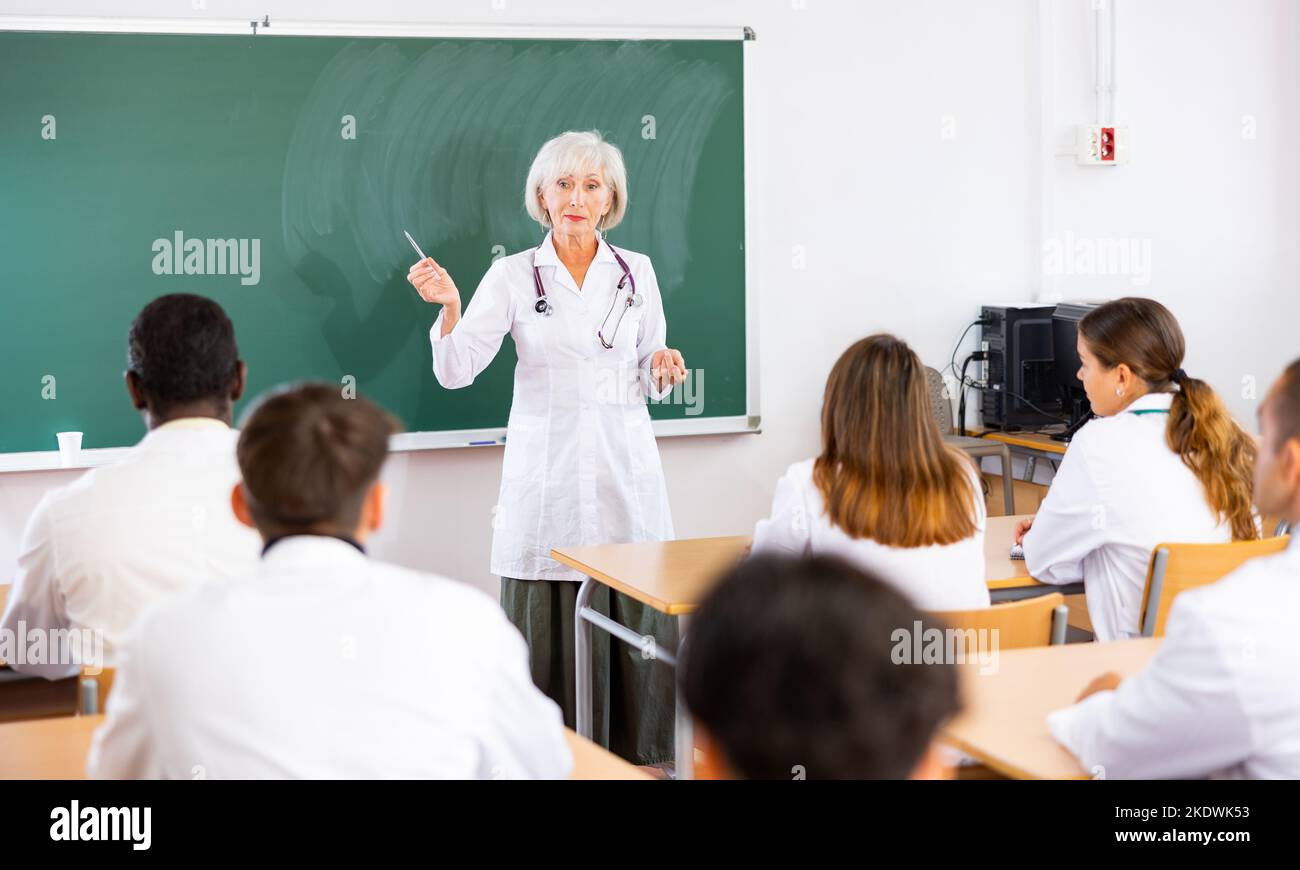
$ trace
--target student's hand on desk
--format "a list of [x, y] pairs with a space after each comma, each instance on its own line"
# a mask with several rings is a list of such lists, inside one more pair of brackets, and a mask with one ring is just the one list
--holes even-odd
[[1014, 543], [1017, 545], [1023, 545], [1023, 540], [1024, 536], [1030, 529], [1033, 523], [1033, 516], [1028, 519], [1022, 520], [1016, 525], [1014, 535]]
[[656, 381], [657, 388], [661, 391], [665, 387], [685, 382], [687, 376], [687, 372], [682, 355], [678, 350], [669, 348], [657, 352], [653, 355], [650, 366], [652, 375]]
[[1106, 672], [1094, 679], [1083, 691], [1076, 700], [1076, 703], [1082, 701], [1092, 695], [1104, 691], [1110, 691], [1118, 688], [1122, 681], [1122, 677], [1118, 673], [1112, 672]]

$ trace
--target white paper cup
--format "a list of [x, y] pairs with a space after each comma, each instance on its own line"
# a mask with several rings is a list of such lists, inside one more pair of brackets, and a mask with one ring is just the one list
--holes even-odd
[[83, 436], [83, 432], [63, 432], [57, 433], [57, 438], [60, 456], [60, 467], [70, 467], [76, 464], [79, 457]]

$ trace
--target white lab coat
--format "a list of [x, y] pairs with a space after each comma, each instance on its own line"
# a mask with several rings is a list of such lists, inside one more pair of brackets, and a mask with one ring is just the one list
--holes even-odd
[[1091, 420], [1073, 438], [1023, 544], [1027, 571], [1039, 581], [1055, 585], [1084, 581], [1090, 620], [1098, 641], [1138, 636], [1141, 601], [1152, 551], [1159, 543], [1220, 543], [1232, 540], [1230, 522], [1221, 522], [1208, 503], [1199, 479], [1166, 444], [1165, 435], [1172, 393], [1145, 394], [1118, 415]]
[[[214, 418], [187, 418], [166, 423], [152, 430], [117, 463], [89, 471], [70, 484], [45, 494], [28, 521], [21, 547], [17, 574], [0, 627], [17, 632], [20, 621], [27, 631], [102, 630], [104, 666], [114, 667], [117, 644], [139, 613], [158, 598], [211, 580], [226, 581], [247, 573], [256, 563], [261, 544], [255, 531], [237, 522], [229, 505], [232, 488], [241, 479], [234, 452], [239, 433]], [[53, 679], [76, 672], [75, 666], [12, 663], [15, 669]]]
[[549, 233], [535, 253], [543, 284], [554, 311], [548, 318], [534, 311], [533, 248], [493, 262], [451, 334], [441, 338], [443, 312], [431, 329], [433, 369], [442, 386], [452, 389], [468, 386], [493, 360], [507, 331], [514, 339], [518, 355], [498, 504], [495, 510], [490, 571], [506, 578], [581, 581], [583, 576], [549, 558], [554, 547], [673, 539], [674, 535], [663, 473], [645, 397], [662, 398], [669, 390], [655, 392], [649, 379], [652, 355], [665, 347], [666, 326], [660, 292], [652, 265], [646, 256], [619, 248], [645, 302], [627, 310], [611, 350], [603, 347], [596, 336], [613, 304], [606, 339], [617, 319], [627, 291], [615, 289], [623, 273], [603, 238], [580, 291], [559, 259]]
[[369, 559], [348, 542], [330, 537], [294, 536], [275, 542], [250, 577], [228, 584], [211, 584], [170, 598], [143, 615], [126, 643], [102, 729], [95, 734], [87, 769], [94, 778], [441, 778], [518, 779], [567, 777], [573, 768], [559, 708], [532, 685], [524, 641], [492, 599], [465, 584]]
[[1174, 601], [1161, 647], [1142, 671], [1123, 681], [1117, 690], [1101, 692], [1048, 717], [1049, 731], [1091, 771], [1111, 779], [1216, 777], [1300, 779], [1300, 637], [1296, 631], [1300, 605], [1300, 546], [1293, 542], [1283, 553], [1250, 561], [1219, 582], [1180, 594]]
[[881, 577], [907, 596], [917, 608], [929, 611], [974, 609], [990, 606], [990, 597], [985, 575], [984, 544], [986, 513], [980, 485], [972, 467], [970, 475], [976, 496], [971, 508], [978, 527], [971, 536], [950, 544], [907, 548], [883, 545], [869, 538], [854, 538], [830, 521], [820, 490], [813, 484], [813, 458], [792, 464], [777, 485], [770, 517], [758, 522], [753, 537], [753, 553], [772, 552], [793, 556], [834, 554], [842, 557]]

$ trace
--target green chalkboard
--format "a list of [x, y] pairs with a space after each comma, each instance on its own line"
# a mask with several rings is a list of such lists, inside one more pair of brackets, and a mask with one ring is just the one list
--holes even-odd
[[[703, 419], [746, 414], [746, 358], [742, 42], [704, 40], [459, 39], [2, 32], [0, 53], [0, 453], [56, 449], [56, 431], [82, 429], [86, 448], [129, 446], [143, 434], [121, 384], [128, 322], [148, 300], [168, 292], [196, 292], [220, 301], [232, 318], [250, 374], [250, 395], [287, 380], [356, 378], [357, 388], [397, 414], [412, 433], [503, 427], [508, 413], [515, 356], [509, 338], [491, 367], [468, 390], [444, 391], [433, 378], [427, 334], [438, 309], [419, 300], [404, 278], [415, 256], [400, 232], [406, 228], [454, 275], [466, 301], [495, 256], [537, 245], [543, 231], [523, 212], [522, 191], [530, 161], [543, 141], [567, 129], [598, 129], [623, 150], [629, 171], [629, 211], [611, 242], [652, 256], [665, 301], [670, 341], [704, 377]], [[178, 234], [205, 242], [187, 274], [157, 274]], [[686, 405], [664, 404], [651, 407], [655, 420], [684, 419]]]

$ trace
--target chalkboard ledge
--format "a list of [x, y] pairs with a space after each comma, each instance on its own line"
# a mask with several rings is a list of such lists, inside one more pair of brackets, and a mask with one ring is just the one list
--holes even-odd
[[[403, 451], [504, 445], [506, 441], [506, 429], [502, 427], [492, 428], [403, 433], [393, 437], [389, 447], [394, 451]], [[656, 437], [670, 437], [749, 433], [761, 433], [761, 419], [758, 415], [728, 417], [704, 417], [654, 421], [652, 424]]]
[[59, 451], [39, 451], [19, 453], [0, 454], [0, 472], [20, 472], [52, 470], [56, 471], [83, 470], [116, 462], [129, 451], [129, 447], [101, 448], [80, 450], [74, 462], [68, 465], [62, 465]]
[[[62, 465], [59, 451], [41, 451], [0, 454], [0, 473], [17, 472], [83, 470], [114, 463], [123, 457], [130, 447], [85, 449], [79, 452], [76, 460], [70, 465]], [[503, 446], [506, 440], [506, 431], [504, 427], [487, 429], [403, 433], [393, 436], [389, 446], [393, 452], [401, 452], [462, 447]], [[691, 418], [655, 421], [653, 427], [657, 437], [672, 437], [746, 433], [757, 434], [761, 432], [761, 417], [753, 416]]]

